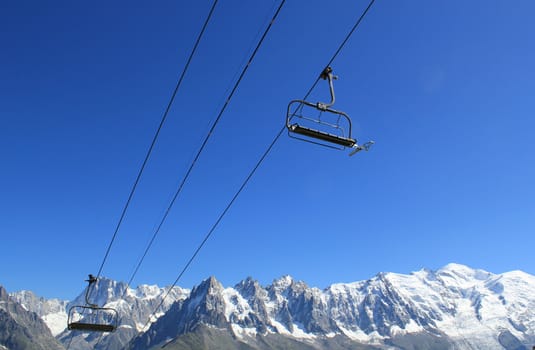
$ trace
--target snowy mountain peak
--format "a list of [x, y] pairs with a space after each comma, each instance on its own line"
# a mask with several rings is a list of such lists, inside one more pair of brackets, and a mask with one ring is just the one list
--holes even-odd
[[100, 277], [97, 281], [90, 286], [85, 287], [82, 293], [71, 302], [70, 305], [86, 305], [86, 292], [90, 287], [88, 295], [90, 303], [100, 305], [98, 306], [103, 306], [111, 300], [115, 300], [121, 297], [125, 292], [127, 288], [127, 284], [123, 282], [117, 281], [104, 277]]
[[198, 286], [194, 287], [191, 293], [192, 297], [195, 297], [205, 295], [211, 295], [216, 294], [224, 289], [222, 285], [214, 276], [210, 276], [210, 277], [202, 281]]
[[248, 299], [256, 297], [258, 297], [258, 293], [260, 293], [265, 292], [263, 288], [261, 286], [258, 281], [250, 277], [249, 277], [240, 282], [234, 287], [244, 298]]
[[518, 283], [525, 284], [531, 284], [535, 283], [535, 276], [531, 275], [519, 270], [514, 270], [502, 274], [500, 275], [502, 279], [508, 280], [511, 281], [517, 281]]
[[[436, 271], [424, 269], [408, 274], [380, 273], [368, 280], [334, 284], [323, 290], [312, 287], [287, 275], [273, 281], [271, 285], [263, 286], [250, 276], [232, 287], [225, 287], [212, 275], [190, 291], [175, 287], [148, 328], [142, 328], [169, 289], [146, 285], [126, 289], [126, 284], [105, 279], [99, 281], [93, 295], [95, 299], [102, 298], [103, 306], [115, 308], [119, 313], [120, 323], [118, 331], [103, 337], [97, 349], [121, 349], [133, 338], [130, 349], [145, 349], [173, 343], [180, 344], [179, 338], [190, 339], [200, 332], [200, 337], [210, 337], [218, 345], [221, 337], [226, 337], [227, 348], [287, 348], [300, 343], [295, 348], [321, 349], [364, 348], [371, 345], [377, 348], [406, 349], [417, 343], [425, 349], [445, 348], [516, 349], [524, 349], [535, 341], [535, 276], [519, 271], [496, 274], [458, 264], [450, 264]], [[73, 343], [81, 344], [79, 350], [94, 347], [97, 341], [87, 334], [76, 334]], [[30, 305], [41, 299], [28, 292], [20, 292], [19, 299], [26, 308], [40, 309]], [[68, 341], [69, 336], [66, 332], [59, 335], [60, 340]], [[273, 347], [258, 344], [265, 341], [275, 341]], [[83, 301], [84, 292], [77, 299]], [[0, 295], [6, 293], [0, 287]]]
[[465, 265], [454, 263], [450, 263], [445, 266], [437, 271], [437, 274], [441, 276], [447, 276], [459, 279], [468, 280], [485, 280], [494, 275], [493, 274], [481, 269], [474, 269], [469, 267]]
[[[515, 271], [499, 275], [457, 264], [450, 264], [436, 271], [425, 269], [410, 274], [380, 273], [369, 280], [342, 284], [334, 284], [322, 291], [287, 276], [274, 280], [271, 285], [264, 287], [251, 278], [244, 279], [233, 288], [223, 288], [216, 280], [209, 279], [194, 289], [189, 299], [171, 310], [175, 315], [165, 315], [170, 319], [197, 325], [202, 324], [231, 332], [233, 339], [251, 343], [257, 336], [276, 335], [309, 342], [316, 342], [338, 336], [347, 338], [359, 343], [393, 344], [400, 339], [427, 340], [438, 347], [451, 348], [470, 348], [509, 349], [513, 344], [516, 348], [535, 339], [535, 277]], [[165, 335], [170, 339], [181, 336], [174, 326], [175, 333]], [[158, 339], [166, 338], [160, 333]], [[188, 327], [190, 332], [197, 328]]]
[[293, 278], [289, 275], [285, 275], [280, 278], [273, 281], [271, 287], [277, 290], [282, 290], [286, 289], [294, 283], [294, 282]]
[[[102, 341], [88, 333], [75, 333], [73, 342], [79, 343], [82, 349], [92, 348], [99, 342], [102, 349], [122, 347], [130, 339], [144, 329], [145, 325], [155, 321], [167, 311], [173, 303], [183, 300], [189, 296], [190, 290], [175, 287], [171, 289], [148, 285], [141, 285], [134, 289], [129, 287], [126, 282], [115, 281], [101, 276], [91, 288], [89, 295], [89, 301], [102, 307], [111, 308], [118, 312], [118, 328], [115, 332], [105, 335]], [[65, 319], [67, 310], [76, 305], [85, 305], [85, 294], [87, 287], [74, 300], [68, 303], [64, 311]], [[69, 332], [65, 330], [66, 320], [61, 323], [62, 331], [58, 338], [70, 341]]]

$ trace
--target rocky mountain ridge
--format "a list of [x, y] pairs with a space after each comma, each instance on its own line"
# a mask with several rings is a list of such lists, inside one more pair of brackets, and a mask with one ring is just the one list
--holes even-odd
[[101, 277], [92, 289], [90, 294], [92, 303], [117, 310], [119, 327], [115, 332], [106, 334], [101, 338], [89, 333], [81, 332], [70, 332], [66, 330], [67, 324], [67, 314], [70, 308], [76, 305], [85, 305], [85, 289], [72, 301], [60, 301], [56, 299], [47, 300], [36, 296], [32, 292], [26, 291], [11, 293], [11, 297], [27, 310], [34, 312], [43, 320], [58, 339], [64, 344], [70, 343], [73, 350], [82, 349], [120, 349], [133, 337], [140, 332], [151, 314], [160, 303], [165, 295], [169, 294], [155, 317], [163, 315], [175, 301], [186, 298], [189, 294], [189, 290], [176, 287], [169, 292], [169, 288], [162, 288], [157, 286], [141, 285], [136, 288], [129, 288], [126, 283]]
[[[248, 278], [231, 287], [225, 287], [212, 276], [190, 291], [179, 288], [173, 290], [155, 321], [143, 332], [142, 327], [167, 290], [154, 286], [142, 286], [135, 289], [127, 289], [124, 283], [102, 279], [92, 295], [98, 304], [117, 309], [120, 315], [119, 329], [97, 341], [91, 334], [75, 334], [72, 349], [143, 349], [158, 348], [165, 344], [167, 349], [213, 348], [246, 349], [271, 349], [284, 348], [307, 349], [502, 349], [513, 350], [530, 349], [535, 343], [535, 277], [520, 271], [495, 274], [457, 264], [450, 264], [436, 271], [424, 269], [410, 274], [381, 273], [368, 280], [350, 283], [336, 283], [322, 290], [287, 276], [274, 280], [271, 285], [263, 286], [252, 278]], [[15, 292], [11, 296], [27, 309], [35, 311], [44, 321], [63, 304], [32, 297], [27, 291], [25, 296]], [[84, 292], [71, 303], [64, 302], [66, 311], [70, 305], [83, 304]], [[70, 332], [60, 332], [57, 338], [65, 344], [69, 339]], [[30, 306], [38, 300], [42, 306]]]
[[6, 349], [17, 350], [21, 349], [28, 350], [59, 350], [63, 348], [57, 340], [55, 339], [43, 320], [36, 314], [27, 310], [15, 300], [10, 297], [5, 289], [0, 286], [0, 348]]
[[16, 293], [11, 293], [10, 296], [26, 310], [36, 313], [47, 325], [54, 336], [56, 336], [65, 330], [65, 326], [67, 323], [67, 315], [66, 311], [68, 302], [57, 299], [48, 299], [41, 297], [39, 297], [30, 291], [21, 291]]
[[257, 339], [269, 336], [297, 340], [310, 348], [329, 349], [329, 339], [345, 339], [355, 346], [373, 346], [377, 348], [413, 348], [427, 344], [428, 348], [475, 349], [530, 349], [535, 342], [535, 277], [519, 271], [514, 271], [498, 275], [456, 264], [450, 264], [437, 271], [423, 270], [407, 275], [388, 273], [381, 273], [369, 280], [345, 284], [335, 284], [323, 290], [308, 287], [305, 283], [286, 276], [263, 288], [250, 277], [231, 288], [224, 288], [213, 276], [192, 290], [190, 297], [176, 304], [145, 333], [136, 338], [131, 344], [130, 349], [141, 349], [173, 342], [207, 327], [228, 333], [237, 346], [247, 346], [253, 349], [264, 349]]

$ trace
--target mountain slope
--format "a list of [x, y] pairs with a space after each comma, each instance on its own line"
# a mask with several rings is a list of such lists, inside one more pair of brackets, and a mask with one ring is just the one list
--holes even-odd
[[[366, 281], [334, 284], [323, 290], [312, 288], [287, 276], [274, 280], [271, 285], [263, 286], [250, 277], [231, 287], [224, 287], [212, 276], [190, 291], [179, 288], [174, 288], [149, 328], [142, 332], [145, 323], [168, 289], [155, 286], [141, 286], [135, 289], [127, 288], [126, 284], [102, 278], [91, 293], [91, 301], [118, 310], [120, 319], [118, 330], [101, 338], [99, 334], [62, 331], [57, 337], [65, 344], [70, 342], [72, 350], [99, 349], [143, 349], [158, 348], [164, 345], [168, 349], [256, 349], [260, 350], [283, 349], [478, 349], [515, 350], [530, 349], [535, 343], [535, 277], [520, 271], [495, 274], [457, 264], [450, 264], [436, 271], [423, 270], [409, 274], [381, 273]], [[7, 343], [7, 336], [16, 337], [19, 343], [35, 342], [35, 334], [49, 333], [43, 322], [29, 323], [28, 318], [47, 320], [49, 327], [61, 330], [66, 324], [56, 319], [66, 318], [66, 310], [73, 305], [84, 305], [85, 290], [71, 303], [40, 298], [29, 292], [14, 293], [9, 298], [3, 290], [4, 301], [0, 310], [0, 345], [13, 350]], [[11, 308], [17, 312], [6, 313], [6, 304]]]
[[36, 314], [26, 309], [8, 295], [4, 288], [0, 286], [0, 348], [4, 348], [12, 350], [59, 350], [63, 348], [57, 340], [53, 336], [44, 321]]
[[312, 288], [287, 276], [274, 281], [271, 285], [263, 287], [249, 277], [232, 288], [225, 288], [212, 276], [194, 289], [189, 297], [176, 303], [147, 332], [131, 341], [130, 349], [145, 349], [166, 344], [172, 349], [183, 349], [195, 343], [199, 349], [209, 349], [215, 338], [236, 348], [269, 349], [292, 347], [297, 349], [380, 348], [424, 349], [530, 349], [535, 340], [535, 277], [518, 271], [498, 275], [456, 264], [450, 264], [437, 271], [423, 270], [407, 275], [382, 272], [370, 280], [344, 284], [335, 284], [323, 290]]
[[[64, 331], [58, 337], [64, 345], [70, 342], [73, 337], [71, 350], [92, 349], [120, 349], [142, 330], [152, 313], [168, 292], [170, 288], [161, 288], [156, 286], [140, 285], [136, 289], [128, 288], [126, 283], [114, 281], [106, 278], [100, 278], [92, 287], [90, 298], [92, 303], [117, 310], [119, 328], [114, 332], [96, 336], [94, 333]], [[189, 291], [175, 286], [169, 293], [156, 317], [163, 315], [175, 301], [184, 299], [189, 295]], [[85, 305], [85, 289], [76, 299], [66, 305], [67, 312], [74, 305]]]
[[[169, 289], [146, 285], [141, 285], [134, 289], [128, 288], [126, 284], [101, 277], [90, 294], [91, 302], [97, 303], [98, 305], [116, 309], [119, 315], [119, 327], [117, 331], [104, 334], [102, 338], [89, 333], [75, 332], [66, 331], [68, 310], [75, 305], [85, 305], [85, 289], [77, 298], [70, 302], [53, 299], [49, 300], [37, 296], [29, 291], [11, 292], [10, 297], [26, 310], [36, 313], [46, 324], [51, 331], [64, 344], [71, 343], [70, 349], [75, 350], [98, 348], [99, 349], [119, 349], [142, 330], [152, 312], [160, 302]], [[174, 287], [156, 316], [161, 316], [177, 300], [184, 299], [190, 292], [185, 289]]]
[[10, 297], [17, 302], [24, 308], [29, 311], [36, 313], [47, 325], [50, 329], [53, 335], [55, 336], [61, 333], [65, 329], [67, 322], [67, 315], [65, 311], [68, 302], [57, 299], [44, 299], [46, 298], [36, 296], [32, 291], [20, 291], [15, 293], [10, 293]]

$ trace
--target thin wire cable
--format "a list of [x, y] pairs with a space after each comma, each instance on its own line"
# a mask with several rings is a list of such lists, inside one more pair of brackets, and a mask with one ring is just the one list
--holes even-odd
[[250, 57], [224, 104], [203, 141], [197, 153], [181, 182], [161, 220], [151, 239], [148, 244], [131, 277], [128, 282], [128, 285], [130, 285], [142, 264], [147, 254], [159, 233], [177, 199], [182, 191], [183, 188], [209, 140], [222, 116], [241, 82], [268, 33], [281, 10], [286, 0], [283, 0], [277, 9]]
[[162, 300], [149, 317], [148, 321], [144, 325], [143, 329], [147, 326], [151, 319], [164, 302], [183, 275], [187, 270], [213, 233], [228, 211], [229, 210], [255, 173], [260, 166], [284, 131], [285, 127], [278, 132], [278, 133], [267, 149], [262, 156], [253, 169], [249, 174], [238, 190], [218, 218], [188, 261], [179, 274]]
[[[212, 125], [201, 145], [196, 155], [181, 182], [162, 218], [159, 224], [129, 280], [121, 298], [123, 298], [142, 264], [146, 256], [167, 218], [173, 206], [180, 194], [194, 167], [205, 147], [209, 139], [212, 135], [217, 125], [246, 73], [253, 60], [267, 35], [281, 10], [286, 0], [283, 0], [277, 9], [250, 57], [247, 63], [243, 69], [239, 77]], [[163, 304], [163, 302], [171, 292], [174, 286], [173, 285], [167, 292], [156, 310]], [[143, 330], [147, 326], [154, 315], [153, 314], [149, 316], [148, 320], [141, 329]]]
[[[173, 289], [192, 263], [222, 220], [246, 186], [273, 148], [276, 143], [280, 138], [286, 128], [285, 124], [278, 132], [274, 138], [244, 181], [210, 229], [181, 271], [163, 298], [153, 311], [144, 325], [142, 329], [146, 328], [155, 314], [162, 305]], [[376, 0], [371, 0], [367, 7], [336, 51], [326, 66], [330, 66], [361, 22], [375, 1]], [[313, 90], [321, 78], [318, 75], [318, 77], [306, 94], [303, 100], [306, 100]]]
[[[102, 271], [125, 216], [131, 201], [141, 178], [143, 172], [149, 159], [156, 142], [166, 120], [172, 105], [188, 69], [202, 38], [219, 0], [214, 0], [210, 9], [207, 17], [205, 20], [201, 30], [198, 35], [194, 45], [173, 92], [157, 129], [135, 181], [119, 219], [101, 264], [98, 271], [97, 278], [101, 276]], [[71, 336], [68, 344], [66, 350], [68, 350], [72, 343], [74, 332], [71, 332]], [[97, 343], [102, 339], [102, 336]]]
[[194, 46], [185, 65], [167, 106], [157, 130], [154, 136], [138, 174], [122, 212], [103, 259], [97, 274], [97, 279], [101, 274], [104, 266], [125, 216], [141, 177], [147, 163], [149, 159], [155, 144], [166, 120], [172, 105], [195, 53], [215, 9], [218, 0], [214, 0], [214, 1], [208, 15], [198, 36]]
[[[354, 32], [358, 27], [372, 6], [374, 4], [375, 0], [371, 0], [368, 5], [354, 25], [346, 37], [330, 60], [325, 67], [327, 67], [331, 65], [348, 41]], [[318, 79], [319, 81], [319, 76]]]

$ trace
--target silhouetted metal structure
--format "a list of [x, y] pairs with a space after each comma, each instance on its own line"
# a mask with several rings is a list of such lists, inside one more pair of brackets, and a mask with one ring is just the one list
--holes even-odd
[[90, 332], [112, 332], [117, 328], [118, 316], [118, 312], [114, 308], [100, 307], [96, 304], [89, 303], [89, 296], [91, 287], [98, 279], [92, 275], [89, 275], [88, 284], [85, 295], [85, 305], [76, 305], [71, 307], [68, 314], [67, 327], [70, 330], [74, 330]]

